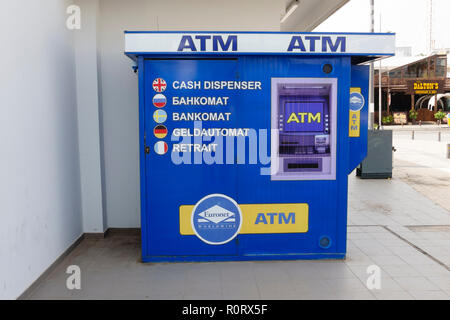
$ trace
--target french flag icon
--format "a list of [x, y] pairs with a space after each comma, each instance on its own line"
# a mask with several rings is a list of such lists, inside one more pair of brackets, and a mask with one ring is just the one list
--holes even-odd
[[162, 108], [166, 105], [167, 101], [166, 97], [162, 94], [156, 94], [153, 98], [153, 100], [152, 100], [155, 107], [160, 108]]
[[159, 155], [164, 155], [168, 150], [168, 146], [166, 142], [162, 141], [159, 141], [155, 143], [154, 147], [154, 151]]

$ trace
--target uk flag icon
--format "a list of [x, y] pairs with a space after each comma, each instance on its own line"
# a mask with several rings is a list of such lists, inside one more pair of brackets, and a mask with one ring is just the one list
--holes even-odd
[[165, 91], [167, 85], [165, 80], [161, 78], [158, 78], [153, 81], [153, 88], [155, 91], [160, 93], [161, 92]]

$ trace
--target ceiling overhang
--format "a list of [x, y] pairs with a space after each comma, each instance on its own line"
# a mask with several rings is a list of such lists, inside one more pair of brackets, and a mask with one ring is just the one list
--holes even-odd
[[[313, 30], [344, 5], [350, 1], [348, 0], [298, 0], [298, 6], [292, 14], [280, 25], [281, 31], [300, 31], [307, 32]], [[285, 0], [285, 6], [287, 9], [293, 0]]]

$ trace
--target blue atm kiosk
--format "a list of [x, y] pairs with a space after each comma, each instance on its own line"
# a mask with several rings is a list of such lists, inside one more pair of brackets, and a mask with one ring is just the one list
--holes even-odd
[[301, 259], [344, 259], [346, 252], [347, 206], [348, 176], [366, 156], [367, 140], [369, 67], [363, 63], [394, 54], [395, 36], [390, 34], [246, 32], [146, 32], [126, 31], [125, 36], [125, 53], [135, 61], [139, 80], [140, 150], [142, 261], [203, 261]]

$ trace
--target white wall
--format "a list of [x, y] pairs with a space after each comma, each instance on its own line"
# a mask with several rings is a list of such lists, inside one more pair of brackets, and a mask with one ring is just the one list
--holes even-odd
[[78, 144], [73, 34], [65, 28], [66, 8], [71, 1], [55, 0], [21, 0], [2, 3], [0, 13], [1, 46], [0, 58], [0, 299], [15, 299], [54, 262], [82, 233]]
[[157, 1], [153, 0], [100, 0], [98, 39], [100, 57], [101, 99], [101, 119], [103, 126], [102, 132], [104, 159], [105, 196], [108, 227], [140, 227], [138, 124], [138, 76], [131, 71], [132, 61], [123, 54], [124, 46], [124, 30], [219, 30], [279, 31], [280, 12], [284, 11], [284, 1], [264, 0], [192, 0], [188, 1], [178, 0]]

